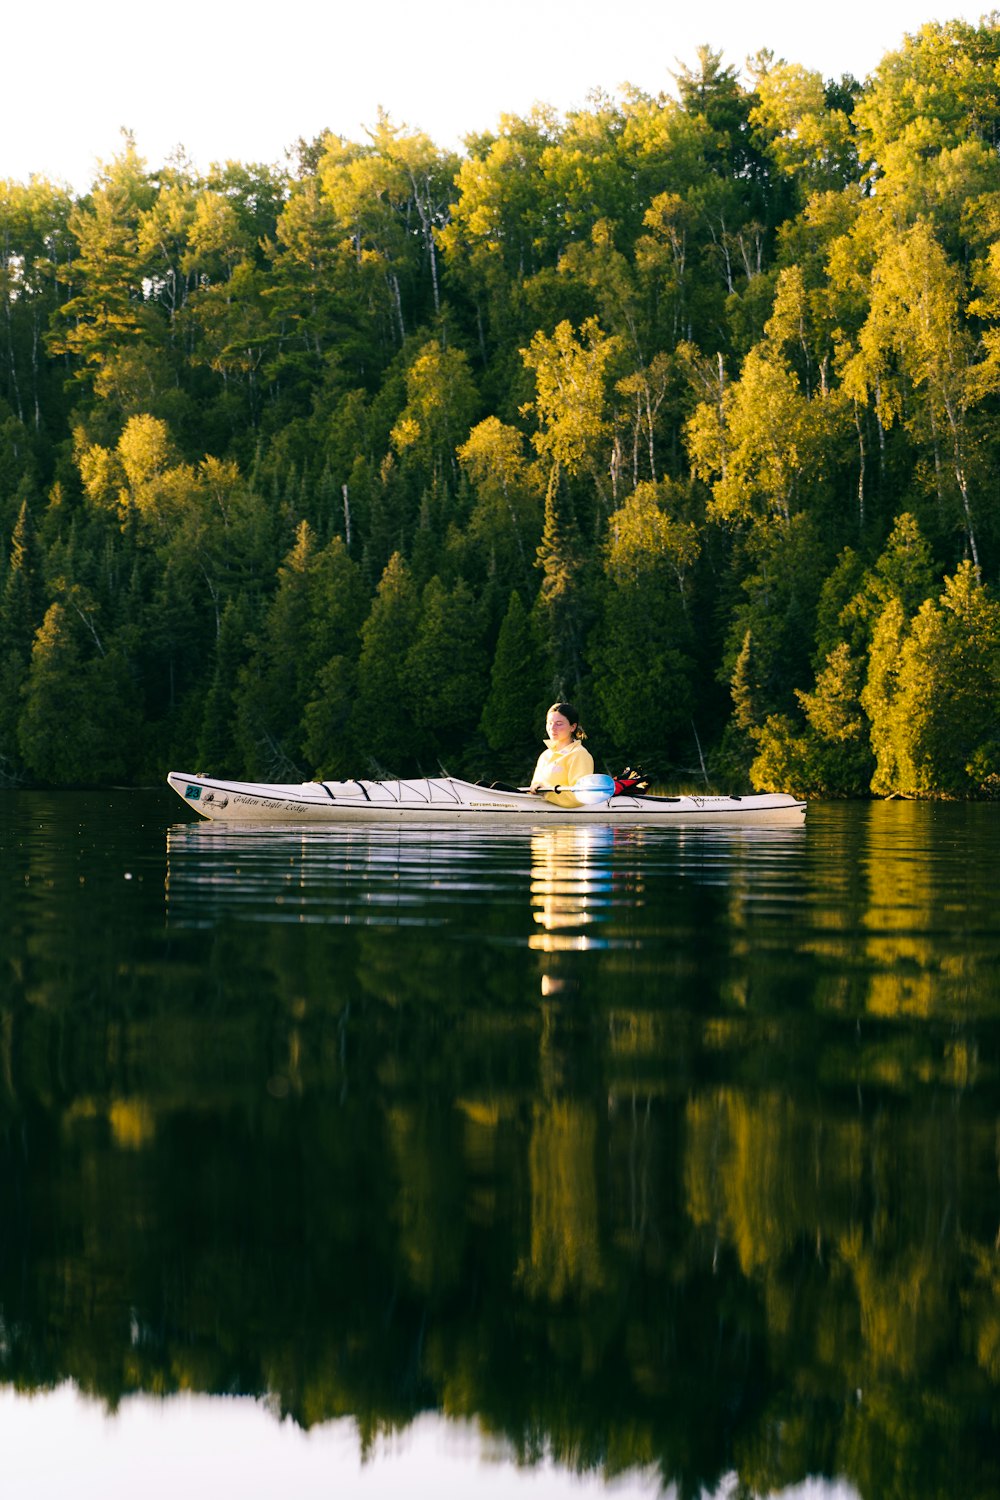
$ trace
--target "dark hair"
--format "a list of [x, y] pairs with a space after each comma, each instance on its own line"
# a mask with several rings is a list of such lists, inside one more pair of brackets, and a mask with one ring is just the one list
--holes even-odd
[[572, 704], [565, 702], [558, 702], [551, 705], [547, 711], [546, 717], [553, 712], [557, 712], [563, 715], [574, 728], [574, 738], [581, 740], [585, 739], [586, 735], [579, 722], [580, 717], [577, 710]]

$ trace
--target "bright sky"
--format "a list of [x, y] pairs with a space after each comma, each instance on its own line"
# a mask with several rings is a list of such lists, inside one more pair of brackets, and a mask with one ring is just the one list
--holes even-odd
[[7, 5], [3, 23], [4, 70], [0, 178], [26, 179], [34, 173], [86, 190], [99, 160], [110, 160], [119, 147], [121, 126], [134, 131], [140, 151], [154, 167], [181, 143], [198, 168], [227, 159], [283, 163], [286, 148], [327, 128], [359, 140], [381, 104], [394, 120], [423, 130], [442, 146], [458, 147], [464, 134], [492, 127], [501, 112], [524, 113], [538, 100], [564, 110], [583, 104], [594, 87], [610, 92], [626, 80], [651, 94], [670, 88], [676, 61], [693, 64], [697, 46], [706, 42], [736, 66], [762, 47], [828, 76], [870, 74], [884, 53], [930, 19], [979, 18], [980, 6], [935, 8], [943, 0], [839, 0], [828, 6], [796, 0], [632, 0], [618, 8], [603, 0], [355, 0], [198, 0], [190, 6], [136, 4], [134, 0], [53, 0], [47, 6]]
[[[393, 1439], [379, 1442], [372, 1462], [361, 1465], [355, 1424], [347, 1419], [304, 1432], [289, 1421], [280, 1422], [259, 1403], [246, 1399], [175, 1396], [165, 1400], [127, 1399], [113, 1418], [68, 1386], [32, 1397], [0, 1389], [0, 1442], [2, 1446], [4, 1492], [21, 1500], [154, 1500], [213, 1500], [232, 1495], [244, 1500], [272, 1500], [275, 1495], [293, 1495], [299, 1500], [395, 1500], [402, 1494], [422, 1500], [465, 1500], [473, 1493], [481, 1500], [677, 1500], [673, 1486], [662, 1493], [655, 1473], [631, 1473], [607, 1487], [596, 1474], [581, 1477], [546, 1462], [520, 1469], [481, 1436], [472, 1423], [447, 1422], [429, 1413]], [[810, 1480], [781, 1492], [779, 1500], [860, 1500], [849, 1484]], [[709, 1500], [726, 1500], [736, 1485], [729, 1475]]]

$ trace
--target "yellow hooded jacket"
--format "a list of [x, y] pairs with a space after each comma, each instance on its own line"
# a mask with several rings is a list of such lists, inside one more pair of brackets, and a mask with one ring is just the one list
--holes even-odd
[[[569, 787], [582, 777], [593, 773], [594, 763], [590, 753], [579, 740], [571, 740], [569, 744], [560, 749], [553, 740], [545, 740], [547, 748], [538, 759], [532, 778], [532, 784], [540, 782], [550, 786]], [[554, 805], [572, 807], [579, 805], [571, 792], [545, 792], [545, 799]]]

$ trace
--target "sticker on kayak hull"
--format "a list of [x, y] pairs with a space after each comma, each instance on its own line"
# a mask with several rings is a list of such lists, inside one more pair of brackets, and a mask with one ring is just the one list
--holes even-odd
[[188, 799], [193, 800], [198, 800], [201, 795], [201, 789], [199, 786], [187, 785], [184, 796]]

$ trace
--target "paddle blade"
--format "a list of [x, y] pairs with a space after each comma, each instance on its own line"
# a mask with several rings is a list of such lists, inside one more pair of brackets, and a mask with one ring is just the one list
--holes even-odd
[[582, 777], [569, 788], [580, 806], [594, 806], [607, 801], [615, 794], [615, 778], [601, 774], [593, 774]]

